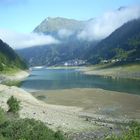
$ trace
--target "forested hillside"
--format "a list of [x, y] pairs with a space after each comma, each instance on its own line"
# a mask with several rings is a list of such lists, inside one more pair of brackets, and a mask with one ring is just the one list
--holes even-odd
[[9, 45], [5, 43], [0, 39], [0, 71], [2, 71], [6, 70], [10, 68], [13, 68], [26, 69], [27, 67], [25, 63], [26, 62], [22, 62], [24, 61], [20, 59], [20, 58]]

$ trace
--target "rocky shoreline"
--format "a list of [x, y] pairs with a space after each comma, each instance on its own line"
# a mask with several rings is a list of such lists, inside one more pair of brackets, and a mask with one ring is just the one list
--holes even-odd
[[49, 127], [54, 130], [61, 130], [71, 138], [74, 140], [90, 140], [98, 138], [102, 139], [107, 135], [111, 135], [109, 134], [116, 133], [114, 134], [120, 133], [121, 129], [121, 125], [127, 124], [127, 123], [132, 120], [124, 116], [125, 117], [121, 119], [114, 117], [110, 117], [110, 118], [104, 115], [101, 115], [95, 112], [91, 113], [87, 111], [83, 110], [84, 109], [80, 107], [68, 106], [58, 105], [48, 104], [35, 98], [29, 93], [17, 87], [12, 86], [12, 87], [7, 86], [3, 85], [0, 85], [0, 105], [3, 109], [7, 110], [8, 108], [6, 103], [9, 97], [13, 95], [15, 97], [21, 102], [21, 109], [19, 113], [20, 117], [23, 118], [33, 118], [37, 120], [39, 120], [43, 122]]

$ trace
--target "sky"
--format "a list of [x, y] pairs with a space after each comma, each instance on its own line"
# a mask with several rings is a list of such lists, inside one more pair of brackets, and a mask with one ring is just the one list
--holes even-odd
[[20, 32], [32, 32], [35, 27], [43, 20], [47, 17], [63, 17], [81, 20], [88, 20], [86, 19], [97, 17], [103, 14], [104, 12], [114, 10], [122, 6], [129, 6], [136, 5], [140, 4], [140, 0], [0, 0], [0, 28], [4, 28]]
[[[50, 17], [61, 17], [74, 19], [81, 20], [87, 20], [92, 18], [96, 18], [93, 20], [91, 20], [79, 34], [78, 33], [76, 38], [90, 41], [95, 40], [102, 39], [106, 37], [116, 29], [122, 25], [130, 20], [140, 18], [140, 0], [0, 0], [0, 39], [4, 40], [7, 43], [12, 47], [18, 49], [16, 48], [21, 48], [49, 44], [56, 44], [61, 42], [58, 39], [53, 37], [54, 36], [32, 33], [32, 32], [36, 26], [40, 24], [45, 18]], [[62, 31], [57, 31], [59, 33], [63, 31], [67, 37], [72, 34], [73, 31], [70, 31], [66, 29], [62, 29]], [[121, 7], [128, 7], [119, 11], [117, 10]]]

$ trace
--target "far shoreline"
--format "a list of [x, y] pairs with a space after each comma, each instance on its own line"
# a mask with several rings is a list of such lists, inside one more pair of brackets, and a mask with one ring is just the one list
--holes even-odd
[[[133, 63], [122, 65], [117, 65], [114, 63], [110, 64], [100, 64], [85, 66], [87, 65], [83, 66], [50, 66], [45, 68], [48, 69], [75, 69], [80, 71], [84, 73], [84, 74], [91, 75], [103, 76], [107, 77], [116, 78], [122, 78], [127, 79], [140, 80], [140, 63], [133, 64]], [[114, 66], [115, 65], [117, 66]]]
[[133, 64], [133, 63], [121, 65], [119, 64], [114, 63], [110, 64], [100, 64], [94, 65], [79, 69], [81, 71], [85, 74], [90, 75], [107, 76], [105, 77], [117, 78], [115, 79], [119, 78], [130, 79], [136, 80], [140, 80], [140, 63]]

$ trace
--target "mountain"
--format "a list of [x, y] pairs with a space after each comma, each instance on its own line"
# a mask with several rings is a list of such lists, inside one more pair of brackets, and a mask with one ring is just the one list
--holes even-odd
[[56, 45], [51, 45], [39, 46], [27, 48], [22, 49], [18, 50], [16, 50], [18, 54], [24, 58], [28, 63], [30, 66], [47, 65], [47, 66], [54, 65], [58, 65], [66, 62], [70, 60], [84, 60], [84, 55], [87, 51], [89, 47], [90, 46], [88, 42], [83, 42], [74, 41], [76, 42], [67, 43], [63, 43]]
[[20, 58], [9, 45], [5, 43], [0, 39], [0, 71], [6, 70], [8, 68], [16, 68], [23, 69], [27, 68], [26, 64], [23, 62], [24, 61], [20, 59]]
[[[74, 60], [82, 60], [84, 59], [84, 55], [87, 51], [90, 46], [91, 42], [80, 40], [77, 37], [77, 33], [81, 31], [84, 28], [87, 21], [80, 21], [71, 19], [61, 18], [62, 17], [50, 18], [50, 17], [46, 19], [39, 25], [33, 30], [33, 32], [40, 33], [42, 33], [46, 35], [51, 35], [60, 41], [60, 43], [55, 45], [51, 45], [37, 46], [29, 48], [21, 49], [22, 50], [17, 50], [17, 53], [25, 59], [27, 59], [26, 60], [30, 66], [43, 65], [55, 65], [59, 64], [64, 63], [67, 61]], [[96, 42], [92, 42], [93, 46], [97, 43]]]
[[49, 17], [47, 18], [38, 25], [34, 30], [34, 32], [40, 33], [51, 34], [56, 34], [63, 29], [66, 29], [67, 30], [76, 32], [82, 29], [83, 29], [83, 28], [85, 25], [86, 21], [80, 21], [72, 19], [70, 19], [59, 17], [53, 18]]
[[121, 60], [130, 61], [139, 60], [140, 58], [140, 19], [136, 19], [138, 20], [133, 20], [126, 23], [115, 31], [109, 36], [103, 40], [95, 47], [91, 49], [90, 50], [85, 56], [88, 60], [88, 62], [93, 63], [98, 63], [104, 60], [110, 60], [114, 59]]
[[[126, 23], [112, 33], [106, 38], [101, 41], [95, 42], [90, 42], [82, 40], [79, 40], [76, 35], [84, 27], [87, 21], [80, 21], [69, 19], [62, 18], [56, 17], [58, 18], [48, 18], [46, 19], [39, 25], [34, 29], [34, 32], [48, 34], [46, 35], [51, 35], [56, 38], [60, 40], [61, 43], [54, 45], [49, 45], [39, 46], [17, 50], [18, 54], [23, 57], [27, 61], [30, 66], [43, 65], [58, 65], [70, 61], [79, 60], [83, 60], [89, 63], [95, 64], [104, 61], [115, 61], [113, 60], [122, 61], [130, 61], [139, 60], [140, 58], [140, 19], [130, 21]], [[61, 30], [65, 35], [68, 31], [69, 35], [67, 36], [62, 38], [59, 33]]]

